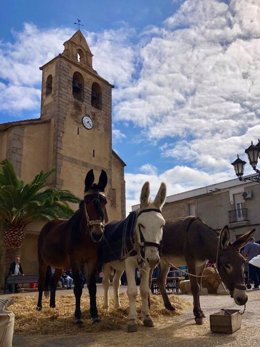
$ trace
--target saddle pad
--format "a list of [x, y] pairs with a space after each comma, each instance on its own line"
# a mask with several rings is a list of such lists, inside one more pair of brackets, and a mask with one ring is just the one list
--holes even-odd
[[137, 216], [137, 212], [135, 210], [129, 214], [127, 218], [121, 221], [114, 221], [109, 223], [105, 226], [104, 235], [100, 246], [100, 250], [99, 259], [104, 263], [116, 260], [121, 260], [128, 255], [133, 249], [133, 234]]

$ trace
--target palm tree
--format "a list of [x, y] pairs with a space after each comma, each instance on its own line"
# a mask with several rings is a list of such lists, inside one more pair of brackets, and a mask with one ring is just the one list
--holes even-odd
[[4, 263], [4, 268], [7, 272], [7, 267], [19, 252], [25, 235], [25, 227], [33, 221], [45, 219], [48, 220], [59, 218], [69, 218], [73, 212], [68, 203], [78, 203], [80, 200], [70, 192], [66, 190], [61, 190], [54, 188], [48, 188], [47, 180], [54, 170], [46, 172], [42, 171], [34, 177], [31, 183], [25, 184], [16, 174], [13, 165], [7, 160], [3, 160], [0, 164], [0, 234], [2, 241], [2, 245], [5, 250]]

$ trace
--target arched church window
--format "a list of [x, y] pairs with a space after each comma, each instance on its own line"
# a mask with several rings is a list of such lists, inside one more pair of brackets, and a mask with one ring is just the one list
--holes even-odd
[[52, 92], [52, 75], [50, 75], [47, 77], [46, 84], [46, 96], [50, 95]]
[[102, 107], [102, 93], [101, 88], [98, 83], [94, 82], [92, 85], [91, 100], [91, 105], [96, 108], [99, 109], [103, 108]]
[[80, 101], [83, 101], [84, 97], [84, 81], [82, 76], [79, 72], [75, 72], [73, 76], [72, 85], [72, 90], [74, 98], [75, 98]]
[[78, 49], [77, 52], [77, 61], [78, 63], [83, 62], [83, 56], [84, 58], [83, 54], [83, 51], [80, 49]]

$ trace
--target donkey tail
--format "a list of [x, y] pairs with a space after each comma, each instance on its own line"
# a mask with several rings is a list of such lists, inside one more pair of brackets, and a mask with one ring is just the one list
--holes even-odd
[[52, 276], [51, 268], [52, 267], [48, 266], [46, 271], [45, 280], [44, 291], [44, 295], [47, 299], [49, 296], [49, 292], [51, 284]]

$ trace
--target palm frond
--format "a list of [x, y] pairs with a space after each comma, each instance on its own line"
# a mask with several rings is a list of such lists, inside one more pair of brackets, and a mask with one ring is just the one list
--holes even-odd
[[74, 194], [67, 190], [60, 190], [56, 188], [52, 188], [48, 187], [47, 180], [53, 172], [53, 169], [47, 172], [42, 171], [34, 177], [32, 181], [26, 184], [16, 176], [15, 171], [11, 163], [6, 160], [1, 162], [0, 179], [0, 225], [25, 225], [25, 226], [35, 220], [45, 219], [68, 218], [73, 214], [73, 209], [68, 205], [74, 203], [79, 203], [80, 200]]

